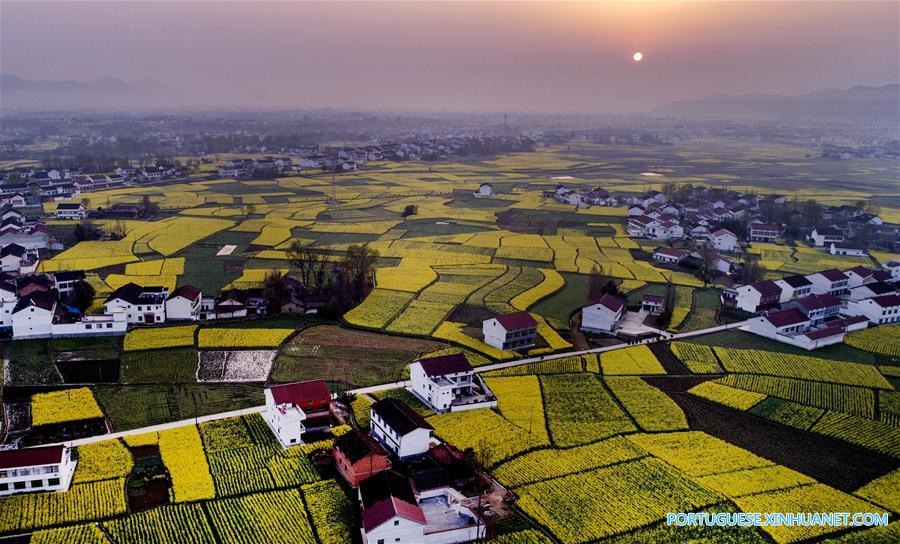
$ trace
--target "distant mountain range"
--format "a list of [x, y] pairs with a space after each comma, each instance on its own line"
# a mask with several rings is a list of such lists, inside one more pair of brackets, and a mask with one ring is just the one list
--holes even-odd
[[671, 102], [659, 106], [650, 111], [653, 115], [677, 117], [770, 119], [792, 119], [849, 122], [879, 122], [900, 124], [900, 85], [893, 84], [877, 87], [857, 86], [847, 89], [832, 89], [811, 93], [791, 96], [773, 95], [717, 95], [702, 99]]
[[157, 82], [149, 79], [145, 79], [128, 82], [114, 77], [105, 77], [91, 82], [68, 80], [59, 81], [29, 80], [10, 74], [0, 74], [0, 104], [4, 110], [49, 108], [56, 109], [135, 107], [154, 105], [164, 105], [173, 99], [171, 91]]

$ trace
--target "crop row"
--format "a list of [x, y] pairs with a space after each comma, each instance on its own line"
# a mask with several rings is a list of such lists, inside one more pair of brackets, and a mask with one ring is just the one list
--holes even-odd
[[635, 427], [627, 416], [621, 410], [600, 381], [594, 374], [561, 374], [541, 376], [541, 381], [545, 408], [551, 436], [554, 444], [563, 447], [583, 444], [614, 435], [634, 431]]
[[665, 518], [667, 512], [691, 512], [718, 501], [717, 497], [656, 459], [645, 458], [604, 468], [545, 481], [518, 488], [519, 500], [518, 505], [525, 513], [547, 528], [561, 541], [569, 543], [583, 543], [632, 530]]
[[728, 372], [735, 373], [761, 374], [875, 388], [893, 390], [892, 386], [878, 371], [874, 366], [858, 363], [830, 360], [809, 356], [757, 350], [751, 350], [714, 347], [723, 366]]
[[638, 377], [608, 377], [604, 380], [611, 391], [643, 431], [666, 431], [683, 430], [688, 428], [687, 420], [683, 412], [675, 402], [659, 389], [648, 384], [642, 379]]

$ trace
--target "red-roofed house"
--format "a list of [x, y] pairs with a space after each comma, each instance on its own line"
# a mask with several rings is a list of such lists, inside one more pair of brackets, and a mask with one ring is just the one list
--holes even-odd
[[626, 310], [626, 305], [624, 299], [608, 294], [604, 294], [601, 298], [587, 303], [582, 307], [582, 313], [581, 330], [588, 332], [599, 333], [613, 333], [617, 328]]
[[71, 455], [71, 449], [63, 446], [57, 445], [8, 450], [0, 450], [0, 497], [20, 493], [30, 492], [63, 491], [68, 490], [77, 462]]
[[750, 320], [749, 331], [755, 334], [787, 344], [809, 350], [843, 342], [847, 330], [846, 323], [840, 320], [836, 320], [832, 323], [827, 323], [823, 326], [818, 328], [812, 328], [812, 321], [799, 309], [795, 307], [758, 316]]
[[848, 302], [847, 313], [852, 316], [864, 316], [872, 323], [877, 325], [900, 322], [900, 295], [894, 294], [889, 294], [861, 300]]
[[678, 264], [689, 256], [687, 253], [680, 250], [667, 247], [660, 247], [655, 250], [652, 256], [653, 260], [667, 264]]
[[170, 320], [190, 320], [195, 321], [199, 319], [201, 305], [202, 293], [199, 289], [190, 285], [184, 285], [174, 290], [169, 296], [165, 303], [166, 317]]
[[830, 294], [834, 296], [840, 296], [846, 294], [848, 290], [849, 279], [846, 274], [836, 269], [829, 269], [807, 275], [807, 279], [812, 283], [812, 294]]
[[665, 298], [663, 295], [653, 294], [643, 294], [641, 301], [641, 309], [652, 315], [658, 315], [662, 313]]
[[391, 472], [384, 472], [363, 482], [359, 487], [359, 495], [362, 506], [362, 544], [412, 543], [419, 544], [442, 544], [470, 542], [485, 538], [485, 524], [476, 512], [479, 502], [477, 498], [468, 498], [451, 487], [445, 486], [426, 490], [413, 490], [407, 478]]
[[781, 288], [774, 281], [766, 280], [740, 286], [736, 288], [723, 289], [722, 294], [723, 303], [727, 306], [731, 307], [735, 307], [747, 312], [756, 313], [770, 308], [778, 304], [781, 294]]
[[749, 226], [748, 237], [751, 242], [757, 242], [774, 243], [776, 238], [779, 236], [781, 230], [778, 225], [766, 223], [754, 223]]
[[410, 364], [411, 392], [437, 412], [456, 411], [496, 406], [496, 399], [483, 381], [476, 373], [464, 354], [461, 353], [421, 359]]
[[710, 234], [709, 239], [712, 247], [720, 251], [733, 252], [737, 244], [738, 239], [736, 235], [727, 229], [721, 228]]
[[848, 283], [847, 287], [851, 289], [868, 283], [872, 283], [876, 282], [874, 271], [871, 269], [859, 265], [845, 270], [844, 273], [848, 279]]
[[273, 386], [265, 390], [266, 406], [262, 415], [284, 448], [302, 443], [302, 435], [310, 429], [328, 427], [330, 423], [330, 405], [332, 397], [324, 380], [313, 380]]
[[817, 325], [826, 319], [833, 317], [838, 315], [841, 309], [841, 301], [831, 295], [826, 294], [822, 295], [813, 295], [786, 303], [783, 308], [796, 308], [802, 312], [811, 322], [813, 326]]
[[484, 342], [500, 350], [514, 350], [533, 346], [536, 334], [537, 322], [526, 310], [514, 313], [504, 314], [483, 321], [483, 328]]

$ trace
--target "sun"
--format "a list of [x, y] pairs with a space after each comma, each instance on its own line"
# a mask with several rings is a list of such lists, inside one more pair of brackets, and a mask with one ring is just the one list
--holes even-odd
[[635, 52], [633, 55], [633, 60], [636, 62], [641, 62], [643, 58], [643, 54], [640, 52]]

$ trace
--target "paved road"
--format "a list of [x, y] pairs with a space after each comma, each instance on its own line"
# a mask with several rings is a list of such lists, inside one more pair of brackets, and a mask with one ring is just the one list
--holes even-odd
[[[68, 446], [76, 446], [113, 439], [193, 425], [200, 423], [263, 412], [265, 406], [256, 406], [249, 408], [214, 414], [119, 432], [82, 438], [62, 443]], [[573, 356], [612, 351], [629, 347], [637, 344], [619, 344], [585, 350], [559, 353], [480, 366], [475, 369], [478, 373], [487, 372], [543, 361], [559, 359]], [[637, 343], [646, 344], [661, 341], [683, 339], [742, 327], [748, 322], [739, 322], [685, 333], [671, 334], [665, 333], [665, 337], [661, 339], [647, 339]], [[412, 383], [406, 380], [349, 390], [358, 395], [374, 393], [407, 387]]]

